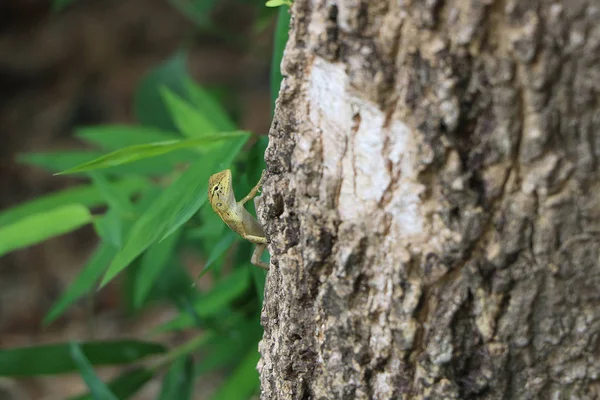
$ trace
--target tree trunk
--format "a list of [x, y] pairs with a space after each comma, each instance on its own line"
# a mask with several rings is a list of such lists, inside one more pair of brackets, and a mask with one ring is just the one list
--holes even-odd
[[292, 27], [282, 67], [284, 77], [266, 156], [268, 174], [259, 214], [267, 233], [272, 260], [267, 282], [262, 320], [265, 329], [259, 366], [263, 399], [600, 399], [600, 26], [600, 0], [553, 1], [473, 0], [439, 1], [295, 0], [292, 9]]

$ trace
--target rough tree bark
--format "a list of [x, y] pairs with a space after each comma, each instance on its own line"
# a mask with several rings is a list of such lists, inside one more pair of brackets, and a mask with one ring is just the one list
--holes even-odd
[[268, 276], [262, 320], [266, 332], [260, 346], [261, 399], [600, 399], [600, 0], [553, 1], [473, 0], [441, 1], [294, 0], [290, 37], [282, 67], [285, 75], [265, 157], [268, 173], [259, 213], [269, 239], [272, 263]]

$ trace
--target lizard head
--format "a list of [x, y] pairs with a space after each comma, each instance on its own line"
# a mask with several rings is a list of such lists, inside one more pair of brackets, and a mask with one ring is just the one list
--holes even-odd
[[213, 175], [209, 178], [208, 189], [208, 199], [214, 211], [219, 214], [228, 210], [235, 202], [232, 186], [232, 176], [230, 168]]

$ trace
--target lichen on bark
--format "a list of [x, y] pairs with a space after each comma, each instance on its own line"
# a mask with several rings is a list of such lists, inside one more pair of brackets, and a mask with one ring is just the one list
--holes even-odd
[[596, 1], [485, 1], [427, 2], [298, 0], [293, 4], [290, 37], [282, 66], [285, 75], [265, 156], [268, 171], [259, 214], [269, 240], [273, 263], [268, 275], [262, 321], [265, 331], [260, 347], [261, 399], [526, 399], [591, 399], [600, 397], [598, 342], [600, 334], [600, 114], [600, 4]]

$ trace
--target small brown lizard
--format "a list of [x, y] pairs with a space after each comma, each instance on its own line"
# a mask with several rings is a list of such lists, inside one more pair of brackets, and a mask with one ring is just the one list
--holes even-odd
[[234, 231], [240, 235], [245, 239], [257, 245], [251, 257], [251, 263], [262, 268], [269, 270], [269, 265], [261, 260], [261, 256], [266, 248], [267, 240], [263, 229], [256, 219], [244, 208], [244, 204], [255, 197], [262, 185], [264, 177], [264, 169], [259, 181], [244, 198], [236, 202], [234, 192], [232, 186], [232, 176], [230, 168], [213, 175], [209, 178], [208, 191], [208, 198], [211, 205], [216, 214]]

